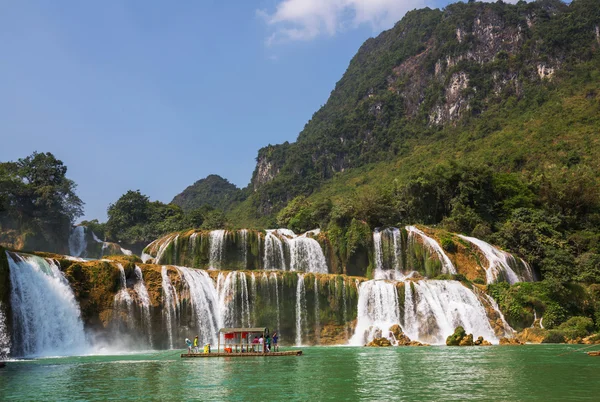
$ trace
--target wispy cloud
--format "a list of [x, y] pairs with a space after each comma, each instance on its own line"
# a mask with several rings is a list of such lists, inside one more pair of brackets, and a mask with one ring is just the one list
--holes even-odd
[[382, 30], [390, 27], [408, 11], [415, 8], [423, 7], [429, 2], [426, 0], [281, 0], [273, 11], [263, 10], [258, 10], [257, 15], [265, 20], [273, 31], [266, 41], [267, 45], [271, 45], [291, 41], [308, 41], [323, 35], [332, 36], [339, 32], [362, 25], [370, 25], [374, 31]]

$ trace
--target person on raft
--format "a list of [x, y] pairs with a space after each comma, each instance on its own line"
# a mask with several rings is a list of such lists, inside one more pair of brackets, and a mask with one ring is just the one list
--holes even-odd
[[193, 343], [193, 347], [194, 353], [198, 353], [199, 352], [198, 335], [195, 336]]
[[275, 351], [275, 352], [279, 351], [278, 344], [278, 338], [279, 338], [277, 333], [276, 331], [273, 335], [272, 339], [273, 347], [273, 351]]
[[192, 352], [192, 342], [187, 338], [185, 338], [185, 342], [188, 348], [188, 354], [191, 354]]

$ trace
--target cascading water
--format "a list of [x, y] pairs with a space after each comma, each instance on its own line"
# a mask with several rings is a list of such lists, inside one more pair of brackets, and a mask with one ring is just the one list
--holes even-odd
[[136, 280], [134, 287], [139, 299], [142, 313], [142, 321], [144, 330], [148, 333], [148, 340], [150, 347], [152, 344], [152, 331], [151, 327], [150, 304], [150, 300], [148, 292], [143, 278], [143, 274], [140, 268], [136, 264], [134, 271], [135, 276]]
[[[461, 238], [477, 246], [488, 262], [488, 266], [486, 269], [486, 279], [488, 284], [497, 282], [500, 278], [505, 279], [508, 283], [512, 284], [523, 281], [533, 281], [533, 275], [526, 270], [525, 277], [521, 277], [513, 270], [512, 266], [516, 266], [517, 262], [514, 256], [499, 249], [479, 239], [461, 235], [457, 235]], [[527, 264], [523, 265], [529, 268]]]
[[85, 256], [84, 254], [87, 248], [86, 233], [86, 228], [83, 226], [76, 226], [71, 232], [68, 240], [69, 250], [69, 254], [74, 257], [80, 257]]
[[223, 257], [223, 251], [225, 244], [225, 238], [226, 230], [214, 230], [210, 232], [209, 239], [210, 251], [209, 258], [209, 269], [221, 269], [221, 264]]
[[365, 281], [360, 285], [358, 290], [357, 325], [354, 334], [350, 340], [351, 345], [361, 346], [370, 341], [375, 337], [377, 332], [382, 332], [384, 336], [387, 336], [387, 331], [392, 325], [400, 323], [400, 315], [398, 293], [395, 284], [390, 282], [377, 280]]
[[7, 316], [4, 305], [0, 301], [0, 361], [4, 360], [10, 355], [11, 349], [11, 341], [7, 326]]
[[314, 305], [315, 325], [316, 343], [318, 344], [320, 340], [320, 334], [321, 330], [320, 325], [320, 321], [319, 298], [319, 291], [318, 280], [316, 276], [315, 275], [314, 282]]
[[[474, 293], [459, 282], [453, 281], [428, 280], [424, 281], [413, 282], [414, 287], [414, 308], [416, 320], [407, 323], [406, 333], [417, 334], [416, 338], [423, 342], [438, 344], [444, 344], [447, 337], [452, 334], [457, 326], [461, 326], [469, 333], [473, 333], [474, 337], [481, 336], [490, 341], [497, 341], [484, 307]], [[405, 304], [405, 310], [413, 307]]]
[[218, 329], [223, 327], [223, 323], [219, 307], [219, 297], [213, 281], [205, 271], [181, 267], [176, 267], [181, 274], [185, 292], [187, 291], [189, 298], [189, 303], [192, 313], [192, 319], [198, 332], [199, 338], [202, 343], [211, 343], [216, 345], [218, 339], [217, 334]]
[[177, 328], [179, 327], [179, 299], [176, 290], [172, 284], [168, 274], [168, 270], [166, 266], [162, 266], [161, 271], [163, 298], [163, 306], [164, 304], [163, 312], [168, 335], [169, 348], [173, 349], [174, 345], [173, 341], [177, 332]]
[[79, 306], [66, 278], [53, 260], [48, 260], [35, 256], [7, 253], [10, 271], [11, 292], [10, 296], [13, 318], [13, 355], [26, 356], [68, 355], [85, 353], [88, 349]]
[[452, 274], [456, 274], [457, 272], [454, 266], [446, 254], [438, 243], [433, 239], [429, 237], [422, 231], [414, 226], [407, 226], [406, 229], [409, 235], [409, 241], [416, 241], [414, 237], [419, 236], [422, 240], [424, 245], [432, 252], [436, 254], [440, 260], [442, 264], [442, 273]]
[[303, 334], [304, 330], [307, 326], [307, 316], [306, 293], [304, 279], [304, 274], [298, 274], [298, 279], [296, 293], [296, 346], [302, 346]]
[[[404, 280], [404, 275], [402, 274], [401, 241], [400, 230], [396, 228], [390, 228], [382, 231], [376, 229], [373, 234], [375, 265], [374, 279]], [[392, 259], [388, 265], [392, 265], [386, 267], [384, 263], [384, 248], [390, 252]]]
[[278, 279], [276, 273], [272, 272], [270, 276], [271, 280], [274, 284], [276, 300], [276, 307], [277, 327], [276, 329], [278, 332], [281, 326], [280, 321], [280, 301], [278, 283]]
[[[154, 260], [155, 263], [161, 263], [162, 258], [166, 250], [174, 239], [178, 237], [180, 235], [172, 235], [174, 236], [170, 236], [161, 243], [159, 247], [158, 251]], [[147, 246], [148, 249], [152, 246], [154, 242]]]
[[473, 333], [474, 337], [481, 336], [494, 343], [497, 338], [490, 324], [490, 320], [482, 303], [474, 292], [456, 281], [427, 280], [417, 281], [404, 283], [404, 316], [402, 320], [398, 301], [397, 282], [370, 280], [359, 285], [358, 320], [356, 329], [350, 343], [354, 345], [361, 345], [372, 340], [374, 336], [381, 334], [385, 337], [390, 327], [395, 324], [399, 324], [410, 339], [433, 344], [444, 344], [447, 336], [451, 335], [457, 326], [461, 326], [469, 333]]
[[246, 269], [248, 265], [248, 230], [246, 229], [242, 229], [241, 231], [240, 229], [241, 242], [242, 252], [244, 264], [243, 266], [245, 270]]
[[265, 270], [286, 270], [285, 259], [282, 240], [275, 235], [276, 231], [274, 230], [267, 230], [265, 238], [264, 253], [263, 265]]
[[300, 271], [314, 273], [326, 273], [328, 272], [326, 260], [320, 245], [315, 239], [308, 237], [304, 234], [290, 239], [285, 239], [290, 248], [291, 265], [290, 268], [293, 271]]

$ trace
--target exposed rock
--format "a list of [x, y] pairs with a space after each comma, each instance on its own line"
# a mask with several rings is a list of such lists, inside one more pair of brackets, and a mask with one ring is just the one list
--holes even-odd
[[[397, 323], [389, 328], [389, 331], [393, 334], [396, 339], [398, 339], [402, 336], [406, 336], [403, 334], [402, 328]], [[407, 339], [409, 338], [407, 337], [406, 337]]]
[[462, 338], [460, 341], [459, 346], [473, 346], [474, 344], [473, 340], [473, 336], [472, 334], [468, 334], [467, 336]]
[[376, 338], [374, 339], [365, 346], [369, 347], [387, 347], [392, 346], [391, 342], [386, 338], [382, 338]]
[[492, 345], [489, 341], [485, 340], [482, 336], [479, 336], [477, 339], [473, 344], [476, 346], [490, 346]]
[[585, 344], [600, 344], [600, 334], [596, 334], [583, 338], [582, 343]]
[[502, 345], [523, 345], [523, 343], [516, 338], [512, 338], [502, 337], [501, 339], [500, 337], [499, 344]]
[[396, 336], [398, 346], [408, 346], [412, 343], [417, 341], [411, 341], [411, 339], [407, 336], [405, 334], [401, 334], [398, 336]]
[[546, 335], [546, 331], [541, 328], [525, 328], [523, 331], [516, 335], [516, 339], [523, 343], [532, 343], [537, 344], [542, 343]]

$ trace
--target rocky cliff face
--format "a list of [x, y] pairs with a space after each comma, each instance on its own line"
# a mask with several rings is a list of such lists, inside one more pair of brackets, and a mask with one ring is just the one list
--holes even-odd
[[259, 151], [251, 186], [258, 195], [256, 204], [260, 213], [271, 213], [300, 193], [309, 193], [321, 183], [339, 172], [373, 162], [392, 158], [403, 149], [404, 141], [417, 133], [432, 132], [469, 118], [475, 118], [489, 108], [511, 97], [520, 98], [525, 94], [524, 88], [559, 84], [561, 71], [586, 60], [597, 50], [600, 43], [600, 3], [588, 0], [575, 0], [569, 6], [557, 0], [541, 0], [533, 3], [506, 4], [502, 3], [459, 3], [450, 5], [443, 10], [424, 9], [411, 12], [393, 28], [365, 42], [351, 62], [346, 73], [337, 84], [328, 101], [312, 118], [300, 134], [296, 143], [270, 146]]

